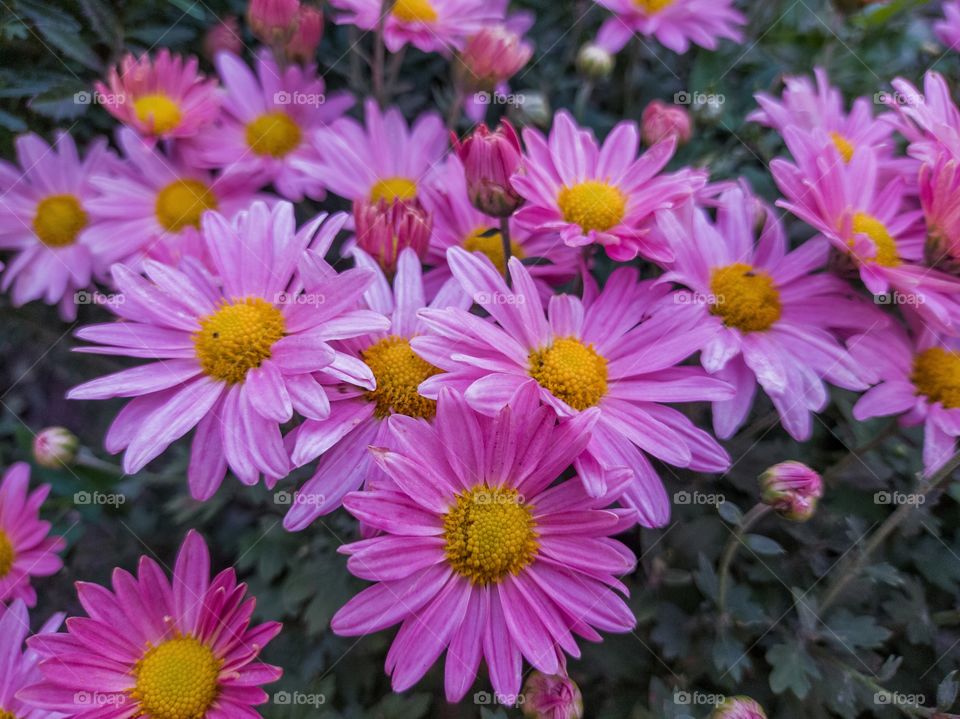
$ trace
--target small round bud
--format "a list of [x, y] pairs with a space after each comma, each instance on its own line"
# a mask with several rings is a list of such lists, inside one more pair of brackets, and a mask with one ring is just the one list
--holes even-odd
[[43, 467], [55, 469], [71, 465], [75, 460], [79, 446], [79, 440], [74, 434], [64, 427], [47, 427], [37, 434], [33, 441], [33, 456], [37, 464]]
[[593, 79], [604, 79], [610, 76], [615, 66], [615, 58], [613, 54], [597, 44], [589, 43], [580, 48], [576, 61], [579, 72], [586, 77]]
[[583, 701], [579, 687], [566, 675], [546, 675], [534, 670], [524, 686], [522, 708], [524, 716], [530, 719], [581, 719], [583, 715]]
[[770, 506], [779, 514], [788, 520], [801, 522], [810, 519], [814, 514], [818, 500], [823, 494], [822, 480], [819, 474], [802, 463], [794, 461], [786, 461], [768, 468], [761, 476], [762, 502]]
[[717, 706], [710, 716], [710, 719], [767, 719], [767, 716], [761, 706], [754, 700], [745, 696], [736, 696], [727, 698]]
[[651, 146], [670, 137], [675, 137], [679, 144], [684, 144], [692, 138], [692, 120], [689, 113], [683, 108], [675, 105], [670, 105], [659, 100], [654, 100], [648, 104], [642, 115], [642, 139], [646, 145]]

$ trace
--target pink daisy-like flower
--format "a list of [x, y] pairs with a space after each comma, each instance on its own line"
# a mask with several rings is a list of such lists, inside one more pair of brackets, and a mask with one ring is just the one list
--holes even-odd
[[[3, 680], [0, 684], [0, 711], [3, 715], [20, 719], [59, 719], [64, 715], [34, 707], [19, 699], [17, 695], [21, 690], [38, 682], [42, 678], [38, 667], [39, 657], [34, 650], [24, 647], [24, 641], [30, 633], [30, 620], [27, 608], [23, 601], [17, 599], [0, 616], [0, 676]], [[59, 630], [65, 615], [57, 613], [45, 622], [36, 634], [41, 636], [50, 634]]]
[[16, 139], [17, 167], [0, 161], [0, 249], [13, 250], [16, 254], [6, 268], [0, 289], [7, 292], [12, 286], [12, 299], [15, 307], [40, 298], [48, 304], [59, 304], [61, 316], [70, 321], [76, 316], [75, 291], [90, 286], [94, 277], [102, 277], [112, 263], [123, 260], [139, 249], [143, 239], [133, 236], [114, 236], [108, 245], [95, 241], [89, 203], [97, 192], [90, 178], [95, 174], [114, 174], [120, 169], [116, 159], [103, 139], [91, 142], [82, 160], [70, 135], [61, 131], [52, 146], [33, 133]]
[[435, 398], [441, 387], [450, 386], [463, 393], [473, 407], [488, 414], [496, 413], [523, 385], [536, 385], [542, 400], [562, 417], [575, 417], [593, 408], [599, 408], [599, 418], [588, 446], [575, 463], [590, 496], [603, 497], [612, 492], [611, 473], [625, 467], [635, 474], [624, 487], [623, 501], [637, 510], [643, 526], [661, 526], [669, 520], [670, 501], [646, 453], [673, 465], [706, 472], [721, 472], [729, 466], [729, 456], [708, 433], [696, 427], [686, 415], [661, 403], [730, 400], [733, 390], [725, 381], [709, 376], [699, 367], [676, 366], [709, 342], [718, 328], [705, 322], [694, 308], [681, 305], [665, 285], [638, 281], [635, 268], [615, 269], [601, 294], [589, 283], [584, 300], [566, 294], [550, 298], [547, 316], [531, 275], [518, 259], [510, 259], [511, 289], [487, 258], [452, 247], [448, 252], [449, 266], [467, 294], [494, 318], [495, 324], [461, 309], [423, 310], [420, 315], [430, 333], [410, 341], [414, 350], [427, 361], [446, 372], [429, 377], [419, 388], [424, 395]]
[[136, 576], [117, 567], [112, 574], [113, 591], [99, 585], [77, 582], [78, 598], [87, 616], [67, 618], [67, 632], [31, 637], [27, 645], [39, 655], [42, 681], [19, 693], [26, 703], [71, 717], [90, 719], [131, 719], [142, 716], [158, 719], [220, 719], [256, 716], [251, 707], [265, 703], [269, 697], [260, 686], [278, 680], [283, 670], [259, 661], [260, 652], [280, 632], [281, 624], [273, 621], [251, 627], [250, 620], [257, 600], [246, 597], [246, 584], [238, 584], [234, 568], [225, 569], [210, 580], [211, 562], [208, 548], [201, 536], [191, 529], [179, 550], [171, 581], [153, 558], [141, 557]]
[[[823, 410], [830, 398], [823, 379], [855, 392], [868, 388], [857, 365], [831, 331], [836, 327], [862, 331], [866, 327], [885, 324], [885, 315], [858, 300], [847, 283], [833, 275], [813, 274], [827, 263], [830, 246], [824, 239], [812, 239], [790, 253], [784, 229], [769, 207], [760, 208], [756, 199], [739, 188], [725, 191], [719, 199], [716, 225], [711, 224], [705, 212], [690, 206], [677, 213], [663, 213], [658, 219], [659, 228], [673, 245], [677, 260], [663, 279], [678, 282], [693, 291], [685, 297], [700, 314], [700, 322], [718, 327], [701, 353], [701, 362], [709, 373], [730, 383], [737, 390], [731, 398], [713, 403], [714, 430], [721, 439], [731, 438], [749, 416], [758, 382], [770, 398], [788, 432], [800, 442], [811, 438], [813, 413]], [[754, 244], [754, 228], [763, 225], [758, 244]]]
[[69, 391], [69, 399], [134, 398], [116, 417], [104, 441], [112, 454], [125, 449], [123, 467], [129, 475], [137, 472], [196, 425], [188, 471], [191, 495], [207, 500], [221, 484], [228, 465], [242, 483], [254, 485], [263, 473], [270, 487], [290, 470], [279, 427], [298, 413], [312, 419], [324, 419], [331, 409], [324, 389], [310, 374], [329, 366], [353, 365], [352, 359], [334, 349], [328, 342], [386, 329], [387, 321], [380, 314], [354, 308], [374, 275], [363, 268], [327, 275], [322, 258], [347, 218], [343, 214], [325, 223], [323, 214], [296, 231], [292, 204], [281, 202], [271, 210], [259, 201], [230, 221], [212, 210], [203, 216], [202, 233], [220, 281], [216, 283], [197, 261], [187, 257], [178, 269], [147, 259], [143, 264], [146, 279], [123, 265], [113, 266], [113, 278], [124, 299], [110, 307], [123, 321], [82, 328], [76, 336], [103, 346], [84, 348], [80, 351], [145, 358], [156, 361], [87, 382]]
[[850, 350], [854, 358], [875, 368], [881, 381], [861, 397], [853, 409], [854, 418], [861, 421], [880, 416], [900, 415], [900, 423], [904, 426], [924, 425], [923, 465], [926, 475], [933, 474], [951, 458], [956, 450], [956, 439], [960, 434], [960, 342], [956, 339], [940, 339], [928, 331], [921, 332], [915, 342], [898, 326], [891, 326], [885, 329], [850, 338]]
[[548, 139], [532, 128], [525, 128], [523, 136], [527, 151], [525, 172], [513, 177], [513, 185], [528, 203], [517, 212], [517, 220], [533, 232], [558, 233], [565, 244], [576, 247], [595, 243], [603, 246], [611, 258], [618, 261], [630, 261], [638, 255], [657, 262], [669, 262], [672, 258], [669, 248], [657, 242], [642, 225], [658, 210], [669, 208], [688, 197], [707, 182], [704, 174], [689, 170], [667, 175], [659, 175], [672, 156], [676, 146], [674, 137], [664, 141], [648, 150], [637, 160], [641, 136], [635, 122], [622, 122], [616, 126], [601, 147], [590, 131], [579, 128], [567, 112], [560, 111]]
[[960, 47], [960, 0], [947, 0], [943, 5], [944, 18], [934, 23], [933, 29], [940, 42], [947, 46], [947, 49], [957, 51]]
[[597, 43], [609, 52], [618, 53], [635, 34], [656, 38], [660, 43], [677, 53], [685, 53], [692, 43], [711, 50], [716, 49], [720, 40], [726, 38], [740, 44], [744, 39], [739, 26], [746, 24], [746, 18], [733, 7], [733, 0], [595, 0], [598, 4], [614, 12], [615, 16], [605, 21], [598, 34]]
[[[477, 210], [470, 201], [463, 164], [455, 154], [451, 154], [423, 187], [423, 203], [433, 218], [433, 231], [425, 263], [433, 267], [426, 274], [424, 279], [429, 296], [433, 296], [442, 284], [452, 276], [446, 262], [446, 250], [451, 247], [459, 247], [486, 255], [502, 274], [506, 267], [502, 237], [499, 231], [500, 221]], [[546, 298], [551, 293], [550, 287], [562, 284], [573, 278], [582, 264], [580, 252], [560, 241], [555, 234], [544, 233], [534, 234], [511, 218], [510, 225], [511, 255], [520, 259], [541, 258], [546, 261], [531, 265], [528, 269]]]
[[39, 511], [50, 490], [50, 485], [44, 485], [29, 493], [29, 466], [24, 463], [15, 463], [5, 472], [0, 483], [0, 604], [19, 599], [24, 601], [28, 607], [34, 606], [38, 598], [29, 578], [51, 576], [61, 569], [62, 561], [58, 554], [67, 546], [60, 536], [48, 536], [51, 526], [49, 522], [40, 520]]
[[412, 688], [446, 648], [445, 681], [447, 701], [458, 702], [474, 682], [482, 658], [499, 699], [513, 704], [520, 689], [522, 658], [544, 674], [558, 674], [565, 654], [580, 656], [574, 634], [597, 642], [600, 631], [627, 632], [636, 624], [633, 615], [614, 588], [625, 590], [617, 578], [631, 571], [636, 559], [625, 546], [609, 537], [634, 523], [632, 510], [605, 510], [603, 501], [588, 496], [578, 481], [550, 485], [586, 445], [599, 413], [594, 409], [558, 426], [550, 409], [539, 405], [536, 390], [522, 390], [492, 418], [478, 414], [456, 392], [446, 389], [440, 394], [435, 425], [398, 415], [388, 420], [397, 450], [372, 449], [377, 463], [393, 483], [393, 487], [349, 494], [343, 503], [354, 516], [383, 534], [341, 548], [350, 558], [346, 567], [357, 576], [377, 583], [354, 597], [330, 622], [335, 633], [351, 636], [365, 635], [402, 623], [385, 662], [395, 692]]
[[257, 53], [254, 73], [241, 58], [226, 52], [218, 54], [215, 62], [225, 89], [220, 122], [199, 135], [191, 144], [191, 153], [198, 164], [220, 169], [225, 179], [241, 179], [273, 185], [279, 194], [292, 201], [301, 201], [305, 196], [315, 199], [324, 199], [324, 183], [300, 165], [300, 161], [314, 154], [309, 138], [314, 131], [334, 121], [353, 105], [353, 99], [347, 92], [327, 93], [323, 79], [316, 76], [316, 65], [300, 66], [292, 63], [281, 70], [266, 48]]
[[933, 263], [949, 258], [952, 264], [956, 264], [960, 259], [960, 161], [944, 153], [935, 164], [925, 164], [921, 167], [919, 179], [920, 202], [923, 209], [927, 228], [927, 236], [925, 251], [927, 261]]
[[411, 200], [418, 197], [423, 182], [433, 167], [441, 161], [448, 146], [448, 135], [440, 117], [434, 113], [423, 113], [409, 129], [400, 111], [394, 107], [382, 113], [375, 100], [365, 102], [366, 126], [347, 116], [314, 133], [313, 139], [318, 155], [297, 163], [303, 172], [309, 173], [332, 192], [346, 199], [378, 201]]
[[896, 111], [899, 122], [895, 122], [897, 129], [911, 142], [908, 151], [910, 155], [924, 162], [934, 163], [945, 150], [955, 158], [960, 159], [960, 111], [954, 101], [949, 86], [942, 74], [929, 70], [924, 77], [924, 87], [922, 93], [912, 84], [901, 77], [891, 81], [895, 91], [890, 97], [889, 102]]
[[467, 309], [472, 303], [454, 282], [440, 288], [431, 304], [427, 304], [419, 259], [412, 249], [402, 250], [392, 286], [375, 260], [360, 249], [353, 249], [352, 254], [358, 266], [369, 269], [376, 277], [363, 296], [364, 303], [371, 310], [389, 319], [388, 328], [336, 343], [350, 361], [318, 372], [315, 377], [328, 388], [330, 412], [327, 418], [306, 420], [288, 438], [294, 465], [300, 466], [320, 457], [315, 474], [293, 497], [283, 526], [292, 532], [302, 529], [319, 516], [327, 514], [339, 507], [345, 494], [366, 485], [377, 473], [368, 446], [391, 447], [386, 420], [395, 414], [431, 421], [436, 413], [436, 402], [419, 394], [418, 387], [425, 379], [439, 371], [412, 351], [409, 340], [425, 332], [425, 326], [416, 313], [424, 307]]
[[193, 136], [202, 128], [216, 120], [220, 104], [216, 79], [208, 79], [198, 72], [198, 59], [192, 56], [186, 60], [163, 47], [153, 59], [146, 53], [138, 59], [131, 54], [125, 56], [119, 66], [110, 69], [106, 84], [98, 81], [95, 86], [104, 106], [112, 115], [144, 136], [167, 138], [184, 138]]
[[[408, 42], [424, 52], [448, 54], [452, 50], [461, 49], [467, 38], [486, 26], [503, 20], [502, 10], [498, 8], [498, 4], [485, 0], [396, 0], [384, 23], [383, 41], [390, 52], [399, 52]], [[337, 24], [351, 24], [368, 31], [376, 29], [381, 20], [383, 5], [382, 0], [331, 0], [331, 4], [343, 13], [334, 18]]]

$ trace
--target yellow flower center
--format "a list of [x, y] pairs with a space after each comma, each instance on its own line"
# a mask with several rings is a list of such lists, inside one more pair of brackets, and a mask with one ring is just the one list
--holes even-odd
[[744, 263], [736, 263], [723, 267], [714, 269], [711, 278], [711, 291], [715, 299], [710, 309], [711, 313], [722, 318], [726, 326], [733, 327], [745, 332], [766, 331], [780, 319], [782, 310], [779, 293], [771, 276]]
[[640, 9], [652, 14], [660, 11], [673, 4], [676, 0], [634, 0], [635, 3]]
[[[498, 232], [489, 233], [489, 229], [481, 227], [474, 231], [464, 240], [463, 247], [469, 252], [480, 252], [488, 257], [502, 274], [506, 268], [506, 260], [504, 254], [502, 235]], [[522, 260], [525, 256], [522, 247], [516, 242], [511, 240], [510, 244], [512, 256]]]
[[263, 114], [246, 125], [246, 141], [251, 150], [259, 155], [280, 158], [284, 157], [300, 145], [302, 138], [302, 132], [297, 123], [288, 115], [280, 110]]
[[154, 134], [165, 134], [176, 128], [181, 122], [182, 114], [179, 105], [166, 95], [162, 94], [148, 94], [137, 99], [134, 103], [134, 110], [137, 117], [141, 122], [150, 125]]
[[843, 135], [837, 132], [829, 132], [834, 145], [846, 164], [851, 161], [855, 151], [855, 147], [852, 142]]
[[924, 395], [931, 403], [939, 402], [946, 409], [960, 408], [960, 353], [936, 347], [920, 352], [914, 359], [911, 379], [919, 394]]
[[596, 352], [592, 345], [585, 345], [580, 340], [570, 337], [555, 339], [551, 347], [531, 352], [529, 356], [529, 373], [540, 385], [575, 409], [584, 410], [598, 404], [607, 392], [607, 380], [608, 376], [606, 359]]
[[169, 184], [159, 192], [156, 200], [155, 211], [159, 224], [167, 230], [173, 232], [178, 232], [189, 226], [199, 228], [201, 217], [204, 211], [217, 209], [218, 205], [216, 197], [210, 188], [201, 181], [187, 179], [180, 179]]
[[0, 708], [0, 719], [18, 719], [18, 717], [13, 713], [4, 709]]
[[445, 557], [455, 571], [475, 584], [485, 585], [499, 582], [509, 574], [517, 575], [535, 559], [538, 549], [536, 526], [532, 507], [525, 504], [517, 490], [500, 486], [492, 487], [480, 485], [457, 495], [457, 499], [444, 518]]
[[16, 555], [13, 544], [8, 534], [0, 528], [0, 579], [6, 577], [12, 569]]
[[625, 215], [627, 198], [617, 187], [608, 183], [593, 180], [589, 180], [570, 187], [564, 187], [559, 191], [557, 200], [561, 212], [565, 221], [580, 226], [585, 234], [591, 231], [607, 231], [620, 223]]
[[419, 418], [432, 419], [436, 412], [436, 401], [422, 396], [417, 388], [426, 379], [442, 371], [425, 361], [413, 351], [407, 338], [393, 335], [380, 340], [362, 352], [362, 359], [370, 368], [376, 380], [376, 389], [366, 392], [367, 399], [376, 403], [375, 415], [379, 418], [384, 418], [394, 413]]
[[426, 23], [435, 22], [438, 18], [438, 13], [429, 0], [397, 0], [393, 7], [392, 14], [399, 21], [411, 23], [415, 22]]
[[133, 669], [137, 684], [130, 694], [140, 705], [140, 714], [154, 719], [202, 719], [218, 695], [218, 679], [222, 663], [208, 646], [191, 636], [184, 636], [168, 640], [148, 650]]
[[33, 223], [33, 230], [42, 243], [49, 247], [58, 248], [72, 245], [79, 234], [88, 224], [88, 217], [79, 200], [76, 196], [69, 194], [50, 195], [38, 203]]
[[391, 203], [397, 200], [406, 201], [416, 199], [418, 190], [416, 182], [403, 177], [393, 177], [391, 178], [383, 179], [376, 182], [371, 189], [371, 201], [376, 202], [383, 200]]
[[[878, 218], [863, 212], [859, 212], [854, 215], [852, 228], [855, 233], [865, 235], [873, 242], [875, 249], [875, 255], [871, 258], [867, 258], [884, 267], [895, 267], [900, 265], [901, 261], [896, 242], [885, 225]], [[854, 244], [852, 240], [849, 243], [852, 248]]]
[[207, 375], [232, 384], [243, 382], [249, 370], [259, 367], [263, 361], [270, 358], [273, 345], [285, 335], [286, 327], [283, 315], [277, 308], [260, 298], [248, 297], [230, 302], [224, 301], [217, 311], [200, 319], [200, 330], [193, 335], [195, 351], [203, 370]]

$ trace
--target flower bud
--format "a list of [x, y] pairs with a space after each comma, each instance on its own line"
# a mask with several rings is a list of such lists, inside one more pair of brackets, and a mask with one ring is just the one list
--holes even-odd
[[37, 464], [43, 467], [55, 469], [71, 465], [75, 459], [79, 445], [79, 439], [65, 427], [47, 427], [37, 434], [33, 441], [33, 456]]
[[792, 521], [806, 521], [812, 517], [816, 508], [817, 501], [823, 494], [822, 480], [819, 474], [802, 463], [794, 461], [786, 461], [768, 468], [761, 476], [762, 501], [776, 510], [781, 516]]
[[524, 201], [511, 185], [511, 179], [521, 167], [523, 158], [519, 137], [510, 123], [504, 119], [496, 131], [491, 132], [485, 124], [481, 124], [474, 133], [462, 141], [454, 136], [453, 141], [455, 150], [464, 166], [470, 200], [477, 209], [486, 214], [496, 217], [509, 217]]
[[276, 47], [283, 47], [294, 32], [300, 7], [299, 0], [250, 0], [247, 13], [247, 19], [252, 31], [257, 38], [268, 45]]
[[684, 144], [690, 140], [692, 135], [692, 121], [688, 112], [680, 106], [670, 105], [659, 100], [654, 100], [648, 104], [642, 115], [642, 139], [647, 146], [651, 146], [670, 137], [676, 137], [679, 144]]
[[610, 76], [615, 66], [615, 56], [599, 45], [592, 43], [588, 43], [581, 48], [578, 54], [576, 62], [579, 72], [586, 77], [593, 79], [604, 79]]
[[387, 274], [393, 274], [396, 270], [399, 253], [406, 248], [412, 248], [422, 260], [426, 255], [432, 230], [432, 216], [426, 211], [418, 200], [395, 200], [391, 202], [382, 199], [375, 201], [358, 199], [354, 204], [357, 245], [376, 259]]
[[312, 62], [322, 39], [324, 18], [321, 11], [311, 6], [301, 6], [296, 20], [295, 28], [286, 46], [286, 56], [302, 64], [306, 64]]
[[742, 696], [734, 696], [726, 699], [718, 705], [710, 716], [710, 719], [767, 719], [767, 716], [761, 706], [754, 700], [748, 697]]
[[235, 54], [241, 54], [243, 45], [239, 23], [235, 16], [227, 16], [208, 30], [203, 40], [203, 50], [206, 57], [211, 60], [220, 52], [225, 51]]
[[456, 66], [457, 82], [462, 89], [469, 92], [484, 91], [492, 91], [499, 85], [512, 77], [527, 64], [533, 53], [533, 48], [522, 37], [505, 26], [500, 25], [485, 28], [469, 38]]
[[529, 719], [580, 719], [583, 715], [583, 703], [580, 688], [566, 675], [546, 675], [534, 670], [523, 688], [524, 701], [522, 705], [523, 715]]

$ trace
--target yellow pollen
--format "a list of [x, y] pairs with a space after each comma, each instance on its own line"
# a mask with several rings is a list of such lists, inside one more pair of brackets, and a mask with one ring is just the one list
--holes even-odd
[[575, 409], [582, 410], [597, 405], [606, 394], [608, 376], [606, 359], [595, 351], [592, 345], [585, 345], [575, 337], [555, 339], [551, 347], [531, 352], [529, 356], [529, 374], [543, 387]]
[[376, 389], [366, 392], [367, 399], [376, 403], [375, 415], [379, 418], [384, 418], [394, 413], [419, 418], [432, 419], [436, 412], [436, 401], [420, 395], [417, 388], [426, 379], [442, 371], [425, 361], [413, 351], [407, 338], [393, 335], [382, 339], [362, 352], [362, 359], [370, 368], [376, 380]]
[[516, 489], [499, 486], [480, 485], [457, 495], [456, 502], [444, 517], [444, 534], [446, 559], [455, 571], [475, 584], [485, 585], [498, 583], [509, 574], [517, 575], [536, 558], [539, 546], [532, 506], [526, 504]]
[[18, 719], [18, 717], [13, 713], [2, 708], [0, 708], [0, 719]]
[[722, 318], [726, 326], [739, 329], [744, 332], [766, 331], [781, 318], [782, 310], [779, 293], [771, 276], [744, 263], [736, 263], [712, 270], [711, 289], [715, 301], [710, 308], [711, 313]]
[[0, 579], [6, 577], [12, 569], [16, 557], [16, 553], [12, 542], [8, 534], [0, 528]]
[[76, 196], [69, 194], [50, 195], [38, 203], [33, 223], [33, 229], [38, 238], [47, 246], [55, 248], [65, 247], [73, 244], [79, 234], [88, 224], [88, 217], [79, 200]]
[[216, 698], [219, 690], [218, 678], [222, 664], [210, 648], [190, 635], [167, 640], [156, 646], [150, 647], [132, 670], [137, 683], [130, 693], [131, 697], [140, 704], [140, 715], [155, 719], [202, 719]]
[[[464, 249], [471, 252], [480, 252], [488, 257], [503, 275], [506, 268], [506, 263], [503, 248], [502, 234], [498, 232], [487, 234], [489, 229], [481, 227], [476, 230], [465, 239], [463, 245]], [[510, 243], [512, 256], [522, 260], [525, 256], [522, 247], [512, 239]]]
[[164, 134], [170, 132], [180, 124], [182, 115], [181, 110], [177, 103], [164, 94], [148, 94], [137, 99], [134, 103], [134, 110], [137, 117], [141, 122], [150, 125], [154, 134]]
[[202, 214], [207, 210], [216, 210], [218, 206], [216, 197], [209, 187], [199, 180], [181, 179], [169, 184], [158, 193], [155, 208], [157, 219], [160, 225], [168, 231], [177, 232], [189, 226], [199, 228]]
[[438, 18], [438, 13], [429, 0], [397, 0], [392, 11], [392, 15], [398, 20], [404, 22], [412, 23], [416, 22], [425, 23], [435, 22]]
[[277, 308], [260, 298], [249, 297], [231, 302], [223, 301], [219, 309], [200, 319], [200, 330], [193, 335], [195, 351], [203, 370], [208, 376], [236, 385], [244, 381], [249, 370], [259, 367], [263, 361], [270, 358], [273, 345], [285, 335], [286, 327], [283, 315]]
[[416, 199], [418, 190], [416, 182], [406, 178], [400, 177], [393, 177], [391, 178], [383, 179], [376, 182], [371, 189], [371, 201], [376, 202], [383, 200], [390, 202], [398, 200], [406, 201]]
[[[874, 243], [875, 255], [870, 258], [857, 258], [861, 260], [869, 259], [884, 267], [894, 267], [899, 266], [901, 262], [896, 241], [891, 235], [886, 226], [877, 218], [867, 213], [858, 212], [853, 216], [852, 228], [855, 233], [865, 235]], [[853, 247], [852, 239], [849, 244]]]
[[642, 10], [644, 10], [649, 13], [657, 13], [673, 4], [676, 0], [634, 0], [635, 4]]
[[262, 115], [247, 124], [246, 129], [246, 142], [253, 152], [259, 155], [280, 158], [284, 157], [300, 145], [302, 138], [302, 133], [298, 124], [288, 115], [281, 111], [274, 111]]
[[834, 145], [846, 164], [851, 161], [855, 151], [855, 147], [852, 142], [843, 135], [837, 132], [829, 132]]
[[564, 187], [559, 191], [557, 200], [561, 212], [565, 221], [580, 226], [584, 233], [592, 231], [606, 231], [618, 225], [623, 219], [625, 214], [627, 198], [617, 187], [608, 183], [592, 180], [587, 180], [571, 187]]
[[936, 347], [920, 352], [914, 359], [911, 379], [918, 393], [924, 396], [932, 403], [939, 402], [946, 409], [960, 408], [960, 353]]

